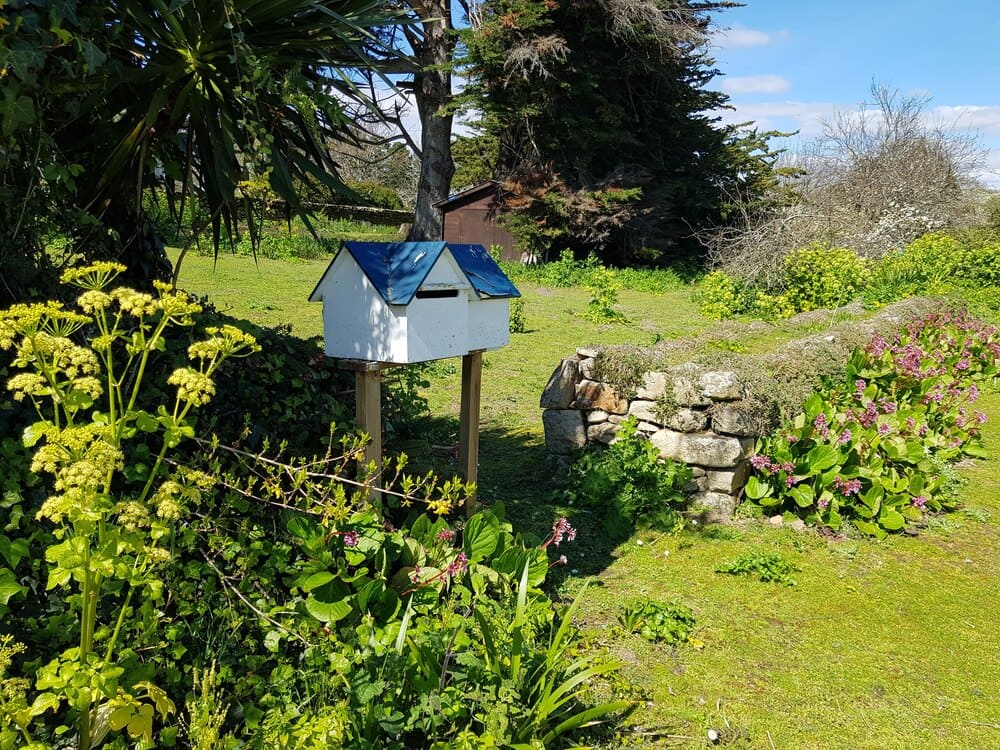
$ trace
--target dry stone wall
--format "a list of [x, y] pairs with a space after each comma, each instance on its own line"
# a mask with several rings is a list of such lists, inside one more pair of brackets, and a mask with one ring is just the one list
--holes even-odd
[[690, 465], [695, 476], [690, 490], [692, 502], [722, 514], [731, 514], [750, 473], [749, 458], [766, 419], [761, 412], [763, 407], [747, 398], [747, 389], [734, 372], [713, 370], [691, 363], [656, 372], [647, 372], [633, 394], [621, 394], [614, 385], [597, 379], [599, 350], [579, 349], [574, 356], [563, 359], [552, 375], [540, 399], [550, 467], [556, 471], [567, 469], [572, 453], [590, 444], [611, 444], [622, 422], [631, 415], [637, 419], [639, 430], [647, 435], [662, 457]]

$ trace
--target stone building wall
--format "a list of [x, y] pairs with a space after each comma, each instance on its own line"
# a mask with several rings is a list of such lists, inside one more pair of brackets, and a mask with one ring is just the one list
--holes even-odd
[[749, 457], [766, 421], [761, 414], [761, 406], [747, 399], [747, 389], [734, 372], [708, 369], [695, 364], [678, 365], [665, 371], [645, 373], [634, 394], [620, 394], [613, 385], [596, 379], [598, 350], [580, 348], [573, 357], [564, 358], [552, 375], [541, 397], [546, 447], [551, 467], [557, 471], [567, 469], [571, 454], [589, 444], [609, 444], [614, 440], [619, 426], [629, 415], [637, 418], [639, 430], [647, 435], [662, 457], [686, 463], [694, 473], [691, 502], [730, 515], [750, 474]]

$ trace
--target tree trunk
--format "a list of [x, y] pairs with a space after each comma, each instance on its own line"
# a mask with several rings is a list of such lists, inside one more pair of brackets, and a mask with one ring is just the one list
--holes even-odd
[[420, 5], [424, 11], [423, 18], [435, 19], [423, 22], [424, 38], [419, 48], [414, 51], [420, 70], [414, 77], [414, 93], [421, 125], [421, 161], [414, 220], [408, 240], [439, 240], [443, 238], [443, 224], [442, 211], [433, 204], [448, 197], [454, 166], [451, 154], [452, 114], [443, 112], [452, 99], [450, 66], [454, 43], [451, 33], [451, 14], [449, 0], [430, 0]]

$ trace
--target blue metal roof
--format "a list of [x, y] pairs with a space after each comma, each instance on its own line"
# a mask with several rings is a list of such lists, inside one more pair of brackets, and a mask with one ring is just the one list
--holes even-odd
[[390, 243], [345, 241], [343, 244], [387, 303], [408, 305], [446, 247], [445, 242], [404, 242]]
[[387, 303], [405, 305], [410, 303], [445, 249], [449, 249], [453, 257], [478, 294], [493, 297], [519, 297], [520, 293], [481, 245], [447, 244], [443, 242], [402, 242], [390, 243], [345, 241], [342, 247], [348, 251]]
[[447, 245], [456, 261], [463, 271], [475, 290], [481, 295], [493, 297], [521, 297], [520, 293], [511, 281], [482, 245], [448, 243]]

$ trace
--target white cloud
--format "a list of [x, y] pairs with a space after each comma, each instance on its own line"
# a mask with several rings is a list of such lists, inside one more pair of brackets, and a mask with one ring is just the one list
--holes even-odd
[[721, 87], [724, 92], [735, 95], [753, 93], [761, 93], [774, 94], [786, 92], [790, 87], [789, 81], [784, 77], [773, 74], [738, 77], [727, 77], [722, 80]]
[[956, 129], [977, 131], [984, 135], [1000, 135], [1000, 106], [960, 105], [958, 106], [943, 106], [935, 107], [931, 112], [932, 117], [942, 126]]
[[788, 32], [784, 30], [776, 32], [766, 32], [737, 25], [730, 28], [722, 28], [714, 35], [713, 42], [714, 46], [721, 48], [740, 48], [766, 46], [774, 42], [788, 37]]

